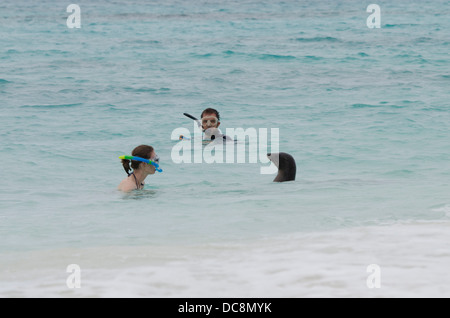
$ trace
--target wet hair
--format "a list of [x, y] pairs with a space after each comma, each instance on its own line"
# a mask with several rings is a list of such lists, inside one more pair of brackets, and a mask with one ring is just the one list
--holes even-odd
[[[152, 153], [153, 153], [154, 149], [153, 147], [146, 145], [141, 145], [137, 147], [132, 151], [132, 156], [141, 157], [141, 158], [150, 159]], [[132, 168], [134, 170], [138, 169], [141, 162], [133, 160], [130, 160], [122, 159], [122, 164], [125, 171], [130, 176]]]
[[217, 118], [218, 121], [220, 121], [220, 117], [219, 113], [216, 109], [210, 108], [208, 108], [204, 110], [201, 115], [201, 118], [203, 118], [204, 114], [215, 114]]

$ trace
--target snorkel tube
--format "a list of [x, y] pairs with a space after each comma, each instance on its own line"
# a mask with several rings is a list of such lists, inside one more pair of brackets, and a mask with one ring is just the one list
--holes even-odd
[[154, 166], [156, 171], [160, 172], [164, 171], [160, 168], [159, 169], [159, 164], [151, 160], [139, 157], [134, 156], [130, 156], [124, 155], [125, 156], [120, 156], [119, 159], [126, 160], [131, 160], [138, 161], [150, 164]]
[[202, 124], [200, 120], [193, 116], [187, 113], [183, 113], [183, 115], [184, 115], [189, 118], [190, 118], [196, 122], [199, 128], [202, 128]]

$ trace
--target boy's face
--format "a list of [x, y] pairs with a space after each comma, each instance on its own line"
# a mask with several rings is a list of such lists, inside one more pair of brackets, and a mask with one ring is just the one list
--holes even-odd
[[211, 128], [218, 128], [220, 124], [215, 114], [213, 113], [205, 113], [202, 118], [202, 126], [203, 130], [205, 130]]

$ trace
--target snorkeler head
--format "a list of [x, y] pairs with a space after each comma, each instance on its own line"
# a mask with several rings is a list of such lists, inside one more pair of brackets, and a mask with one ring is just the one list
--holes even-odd
[[207, 108], [202, 112], [201, 117], [201, 122], [203, 130], [205, 130], [209, 128], [218, 128], [220, 124], [220, 116], [218, 111], [212, 108]]
[[[138, 157], [146, 159], [151, 159], [152, 156], [154, 152], [154, 148], [150, 146], [146, 145], [141, 145], [137, 147], [132, 151], [132, 156]], [[122, 164], [124, 169], [128, 175], [130, 175], [132, 168], [133, 170], [137, 170], [139, 169], [142, 162], [136, 161], [134, 160], [122, 159]], [[131, 168], [130, 166], [131, 163]]]

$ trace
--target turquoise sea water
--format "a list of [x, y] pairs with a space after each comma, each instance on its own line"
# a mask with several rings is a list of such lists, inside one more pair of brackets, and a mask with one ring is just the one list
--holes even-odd
[[[381, 1], [381, 29], [368, 29], [366, 3], [359, 1], [80, 1], [81, 29], [68, 29], [66, 2], [20, 0], [0, 4], [0, 154], [3, 164], [0, 190], [0, 296], [229, 296], [418, 296], [450, 296], [444, 272], [450, 260], [446, 248], [450, 200], [449, 127], [450, 119], [450, 1]], [[221, 114], [221, 128], [279, 128], [280, 150], [291, 154], [297, 161], [297, 180], [289, 183], [272, 183], [274, 176], [260, 174], [261, 164], [175, 164], [170, 154], [177, 141], [171, 140], [172, 131], [182, 126], [193, 131], [193, 121], [182, 115], [185, 111], [199, 117], [205, 107], [217, 108]], [[141, 144], [151, 144], [160, 156], [163, 173], [147, 177], [145, 189], [131, 194], [120, 194], [115, 188], [126, 175], [117, 158]], [[366, 266], [374, 262], [393, 273], [376, 295], [365, 286]], [[79, 290], [68, 289], [65, 283], [67, 264], [77, 263], [88, 274]], [[412, 284], [409, 274], [424, 278]], [[134, 272], [140, 272], [146, 279], [136, 279]], [[325, 264], [338, 264], [333, 268], [324, 268]]]

